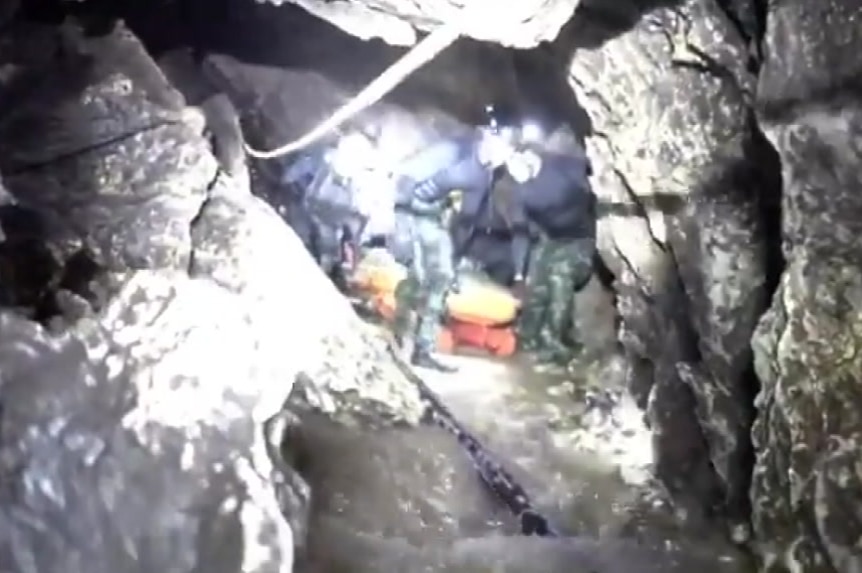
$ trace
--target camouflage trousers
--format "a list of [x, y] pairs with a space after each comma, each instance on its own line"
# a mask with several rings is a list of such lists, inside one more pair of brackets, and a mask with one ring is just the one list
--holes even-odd
[[396, 288], [395, 297], [396, 303], [394, 327], [396, 336], [405, 337], [409, 328], [411, 311], [417, 311], [415, 338], [416, 346], [432, 351], [436, 346], [443, 318], [446, 312], [446, 298], [454, 278], [452, 241], [448, 230], [439, 218], [416, 216], [408, 213], [398, 212], [395, 219], [396, 241], [402, 245], [400, 261], [408, 267], [407, 277]]
[[593, 239], [558, 240], [546, 239], [539, 242], [531, 253], [525, 294], [518, 326], [519, 344], [523, 350], [549, 352], [555, 355], [568, 354], [566, 342], [574, 311], [574, 293], [585, 286], [591, 277], [596, 246]]

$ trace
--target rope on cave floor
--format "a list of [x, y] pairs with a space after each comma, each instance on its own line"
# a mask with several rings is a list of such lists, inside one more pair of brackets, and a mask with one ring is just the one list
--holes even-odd
[[385, 344], [396, 365], [406, 378], [418, 388], [422, 400], [427, 409], [426, 416], [435, 424], [452, 433], [466, 450], [484, 484], [498, 497], [519, 520], [522, 534], [527, 536], [560, 537], [559, 533], [549, 520], [535, 509], [526, 491], [486, 447], [481, 444], [455, 417], [439, 398], [413, 369], [400, 356], [393, 342], [387, 338]]

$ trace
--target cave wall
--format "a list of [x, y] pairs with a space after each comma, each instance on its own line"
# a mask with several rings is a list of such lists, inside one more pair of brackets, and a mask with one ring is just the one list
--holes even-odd
[[[584, 128], [595, 169], [593, 184], [602, 201], [599, 240], [602, 258], [613, 273], [621, 341], [627, 353], [629, 388], [646, 410], [653, 430], [658, 474], [694, 523], [707, 514], [724, 517], [735, 540], [750, 540], [752, 525], [767, 568], [792, 569], [794, 559], [813, 571], [853, 570], [859, 525], [850, 518], [836, 519], [834, 476], [847, 469], [858, 426], [854, 414], [824, 394], [833, 387], [855, 405], [853, 359], [824, 358], [822, 341], [829, 336], [851, 347], [855, 318], [856, 278], [845, 268], [856, 263], [849, 238], [855, 234], [852, 167], [858, 159], [854, 133], [853, 57], [841, 57], [832, 76], [799, 73], [799, 69], [824, 71], [826, 54], [852, 54], [854, 43], [841, 29], [818, 53], [816, 31], [826, 28], [833, 17], [852, 23], [854, 14], [830, 5], [813, 14], [779, 3], [767, 13], [762, 3], [659, 0], [652, 2], [584, 2], [545, 55], [514, 58], [522, 76], [542, 77], [537, 57], [567, 62], [568, 83], [589, 116]], [[415, 91], [437, 100], [456, 99], [460, 81], [430, 81], [444, 86], [443, 93], [421, 87]], [[783, 333], [793, 326], [807, 335], [786, 347]], [[789, 263], [777, 295], [772, 298], [786, 257]], [[455, 60], [443, 58], [434, 64], [451, 71]], [[829, 454], [800, 456], [802, 447]], [[802, 163], [824, 165], [820, 170], [801, 169]], [[797, 30], [810, 30], [799, 39], [792, 38]], [[849, 366], [835, 371], [836, 361]]]
[[[584, 2], [552, 47], [557, 59], [566, 60], [571, 88], [591, 118], [587, 146], [595, 166], [594, 186], [603, 202], [599, 241], [602, 258], [613, 272], [621, 339], [627, 355], [630, 389], [645, 408], [654, 431], [659, 473], [679, 504], [692, 514], [717, 513], [728, 518], [735, 539], [748, 540], [750, 520], [766, 571], [847, 572], [862, 570], [857, 542], [862, 534], [862, 520], [846, 509], [862, 495], [862, 472], [858, 471], [860, 385], [858, 352], [862, 281], [857, 244], [862, 207], [855, 192], [859, 187], [860, 2], [773, 2], [710, 2], [706, 0], [657, 0], [653, 2]], [[275, 213], [246, 196], [212, 196], [216, 165], [200, 133], [204, 120], [186, 108], [141, 50], [124, 43], [102, 45], [65, 36], [43, 44], [31, 41], [3, 45], [4, 68], [18, 81], [4, 84], [0, 144], [0, 170], [11, 195], [42, 213], [58, 231], [49, 240], [62, 258], [84, 245], [107, 268], [121, 273], [144, 272], [112, 290], [112, 303], [96, 319], [107, 331], [147, 284], [162, 288], [152, 305], [169, 304], [171, 288], [185, 291], [177, 308], [191, 307], [198, 291], [151, 272], [197, 272], [218, 284], [211, 300], [233, 300], [225, 292], [294, 309], [280, 297], [297, 286], [292, 273], [271, 281], [271, 253], [263, 229], [285, 235]], [[334, 330], [338, 313], [320, 329], [329, 354], [308, 359], [309, 369], [325, 381], [318, 405], [349, 411], [353, 406], [350, 390], [358, 385], [376, 403], [400, 388], [367, 384], [377, 371], [332, 375], [329, 359], [350, 348], [348, 364], [381, 356], [370, 342]], [[504, 60], [481, 56], [448, 81], [428, 74], [411, 89], [431, 102], [456, 96], [478, 63]], [[775, 200], [781, 194], [781, 246], [787, 265], [773, 294], [781, 257], [775, 253]], [[166, 149], [170, 173], [131, 169]], [[58, 75], [80, 78], [72, 89], [49, 84]], [[508, 85], [496, 71], [473, 85]], [[360, 75], [335, 81], [345, 98]], [[238, 277], [267, 276], [248, 292]], [[22, 336], [47, 336], [27, 321]], [[436, 64], [447, 74], [459, 51]], [[23, 94], [37, 94], [24, 106], [8, 104]], [[314, 263], [300, 256], [296, 264], [313, 275]], [[359, 56], [355, 68], [371, 75], [373, 67]], [[414, 411], [409, 392], [398, 398], [407, 412]], [[268, 359], [281, 359], [281, 346], [272, 342]], [[287, 106], [286, 86], [276, 85], [281, 107]], [[326, 281], [302, 283], [308, 294]], [[174, 231], [169, 239], [159, 239], [154, 229]], [[21, 426], [48, 424], [23, 417]], [[164, 181], [168, 175], [185, 183], [177, 187]], [[469, 101], [464, 110], [484, 101], [484, 96]]]
[[756, 171], [764, 167], [755, 147], [755, 127], [751, 111], [756, 77], [748, 67], [748, 40], [717, 3], [696, 0], [630, 17], [630, 29], [622, 28], [599, 8], [585, 7], [559, 41], [556, 48], [573, 54], [570, 70], [570, 84], [592, 119], [593, 133], [588, 139], [588, 150], [598, 166], [594, 188], [607, 207], [598, 227], [601, 254], [615, 272], [622, 341], [630, 362], [629, 385], [646, 409], [654, 434], [658, 473], [680, 505], [691, 507], [692, 499], [731, 518], [739, 536], [745, 539], [748, 489], [747, 461], [750, 454], [751, 334], [769, 299], [766, 284], [766, 239], [758, 204], [763, 193], [775, 191], [761, 187]]
[[[282, 70], [320, 75], [337, 86], [338, 95], [355, 93], [405, 53], [405, 49], [389, 45], [379, 40], [364, 41], [346, 34], [337, 27], [291, 4], [280, 6], [243, 0], [184, 0], [164, 9], [153, 9], [144, 2], [122, 16], [157, 58], [180, 47], [192, 47], [199, 59], [209, 56], [228, 58], [244, 65], [257, 67], [257, 79], [269, 84], [264, 77], [266, 70], [275, 79]], [[497, 45], [464, 38], [410, 76], [386, 98], [388, 102], [415, 111], [440, 111], [465, 122], [482, 121], [485, 104], [490, 103], [514, 104], [520, 99], [511, 52]], [[308, 121], [321, 121], [322, 113], [311, 117]], [[246, 90], [253, 91], [257, 86], [249, 83]]]
[[857, 2], [803, 8], [803, 3], [715, 2], [704, 0], [661, 0], [653, 2], [584, 2], [551, 48], [555, 59], [567, 61], [569, 85], [589, 116], [588, 149], [595, 165], [594, 186], [602, 201], [599, 241], [602, 258], [613, 273], [621, 341], [627, 354], [629, 387], [646, 411], [653, 430], [658, 475], [694, 524], [707, 514], [724, 518], [735, 541], [754, 540], [766, 571], [858, 571], [860, 519], [841, 511], [848, 495], [855, 498], [862, 477], [856, 466], [859, 393], [855, 341], [858, 335], [860, 283], [854, 237], [858, 234], [859, 206], [852, 190], [858, 188], [858, 45], [852, 31], [860, 10]]
[[862, 467], [860, 463], [862, 364], [858, 350], [862, 333], [862, 279], [858, 238], [862, 229], [862, 202], [860, 180], [862, 117], [862, 37], [859, 33], [862, 2], [827, 2], [815, 5], [798, 0], [770, 4], [764, 50], [766, 56], [760, 77], [757, 106], [759, 121], [781, 158], [784, 191], [782, 203], [783, 250], [789, 262], [769, 311], [762, 317], [754, 341], [757, 372], [764, 386], [757, 403], [759, 414], [753, 433], [757, 452], [752, 491], [754, 526], [768, 559], [766, 571], [846, 572], [862, 570], [862, 518], [858, 512], [862, 498]]
[[[293, 388], [303, 388], [306, 404], [341, 420], [416, 423], [425, 410], [416, 388], [404, 378], [383, 342], [355, 314], [275, 211], [250, 193], [247, 179], [233, 177], [217, 160], [206, 127], [206, 111], [188, 106], [132, 33], [122, 26], [104, 35], [88, 37], [78, 25], [52, 26], [18, 22], [0, 28], [0, 173], [11, 204], [0, 223], [6, 236], [20, 233], [42, 246], [50, 263], [42, 288], [51, 304], [42, 317], [35, 308], [0, 307], [0, 480], [4, 502], [0, 507], [0, 570], [54, 573], [105, 573], [123, 570], [292, 572], [295, 545], [302, 547], [309, 489], [280, 454], [286, 423], [282, 409]], [[33, 260], [9, 261], [19, 244], [7, 239], [0, 250], [1, 294], [27, 288], [14, 280]]]
[[859, 316], [859, 261], [852, 237], [858, 235], [858, 161], [859, 40], [852, 33], [860, 13], [860, 3], [825, 3], [816, 9], [801, 2], [761, 3], [720, 3], [691, 0], [655, 7], [644, 14], [584, 3], [555, 44], [556, 51], [572, 54], [570, 85], [591, 117], [593, 131], [587, 146], [597, 168], [593, 185], [605, 204], [599, 228], [601, 254], [615, 274], [621, 339], [628, 358], [630, 388], [646, 409], [653, 429], [658, 473], [683, 508], [695, 497], [727, 518], [736, 541], [750, 539], [750, 524], [766, 571], [854, 571], [860, 568], [860, 519], [843, 511], [841, 499], [855, 498], [862, 476], [858, 470], [858, 364], [855, 353]]
[[[287, 0], [305, 9], [316, 16], [331, 22], [347, 33], [364, 39], [381, 38], [392, 45], [412, 45], [416, 40], [418, 32], [427, 31], [443, 22], [455, 20], [465, 35], [482, 41], [488, 41], [512, 47], [528, 48], [554, 38], [565, 21], [572, 15], [579, 0], [530, 0], [501, 4], [495, 0], [482, 0], [470, 3], [440, 2], [433, 0], [418, 0], [407, 3], [396, 0], [377, 0], [368, 3], [345, 0]], [[285, 5], [286, 0], [269, 0], [274, 5]]]

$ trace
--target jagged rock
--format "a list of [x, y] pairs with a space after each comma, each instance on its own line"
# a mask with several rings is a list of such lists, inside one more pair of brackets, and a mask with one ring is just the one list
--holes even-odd
[[245, 188], [250, 188], [251, 182], [244, 147], [244, 140], [237, 110], [225, 94], [217, 93], [209, 97], [200, 104], [199, 108], [205, 116], [207, 129], [215, 155], [218, 160], [220, 168], [229, 175], [240, 180], [240, 185]]
[[[297, 399], [336, 418], [415, 421], [423, 409], [418, 397], [394, 368], [379, 340], [359, 322], [271, 209], [249, 195], [232, 153], [223, 154], [220, 173], [202, 129], [225, 115], [190, 111], [136, 42], [122, 28], [98, 40], [73, 32], [7, 25], [7, 11], [0, 10], [0, 169], [15, 200], [47, 218], [51, 245], [86, 246], [109, 269], [170, 268], [127, 275], [106, 297], [107, 308], [87, 311], [73, 292], [60, 297], [68, 319], [52, 337], [22, 318], [3, 315], [0, 336], [4, 409], [1, 471], [38, 469], [62, 488], [27, 490], [26, 472], [0, 478], [10, 501], [0, 511], [20, 551], [0, 552], [0, 568], [24, 568], [1, 560], [35, 558], [38, 571], [119, 570], [126, 556], [97, 553], [157, 527], [179, 539], [173, 555], [139, 545], [159, 570], [190, 571], [184, 525], [148, 525], [140, 516], [179, 515], [178, 508], [218, 488], [191, 482], [222, 463], [252, 487], [257, 517], [246, 515], [247, 533], [268, 525], [288, 535], [273, 499], [287, 505], [296, 537], [303, 537], [302, 512], [308, 490], [272, 451], [287, 421], [280, 417], [261, 431], [298, 379]], [[763, 73], [756, 91], [761, 2], [681, 0], [617, 4], [586, 0], [556, 46], [567, 59], [576, 48], [570, 80], [596, 128], [588, 143], [595, 170], [594, 185], [606, 206], [599, 228], [601, 255], [614, 274], [629, 387], [653, 425], [658, 472], [681, 502], [695, 495], [704, 506], [715, 503], [742, 528], [748, 490], [752, 331], [768, 297], [766, 240], [760, 204], [771, 190], [758, 172], [777, 168], [762, 148], [751, 111], [757, 93], [761, 123], [782, 158], [785, 178], [784, 247], [790, 265], [753, 341], [762, 385], [755, 428], [754, 525], [769, 573], [792, 569], [824, 573], [860, 571], [860, 518], [849, 509], [860, 495], [858, 362], [855, 351], [862, 294], [856, 240], [862, 208], [851, 191], [859, 187], [858, 31], [859, 3], [822, 2], [816, 10], [797, 0], [770, 5]], [[293, 70], [283, 77], [239, 73], [227, 83], [255, 89], [238, 94], [288, 121], [259, 129], [262, 141], [278, 144], [294, 136], [341, 104], [350, 90], [314, 73]], [[395, 43], [412, 44], [416, 27], [429, 30], [450, 17], [424, 1], [412, 4], [296, 1], [359, 36], [377, 35]], [[490, 17], [464, 26], [466, 34], [520, 46], [554, 36], [577, 2], [557, 1], [516, 3], [526, 18], [515, 26]], [[166, 435], [209, 449], [197, 468], [184, 474], [178, 451], [166, 454], [132, 432], [142, 419]], [[56, 419], [114, 441], [94, 464]], [[111, 472], [125, 480], [140, 476], [149, 504], [138, 507], [137, 490], [129, 486], [115, 507], [98, 478]], [[157, 382], [185, 370], [177, 396], [203, 377], [212, 400], [177, 400]], [[398, 110], [389, 119], [400, 151], [407, 151], [404, 134], [418, 135], [417, 120]], [[221, 414], [228, 418], [244, 457], [227, 459]], [[201, 418], [220, 431], [189, 437]], [[248, 544], [287, 555], [290, 543]], [[272, 473], [274, 485], [245, 471], [251, 465]], [[227, 411], [237, 387], [246, 398], [238, 412]], [[201, 347], [210, 352], [190, 365], [179, 363]], [[107, 357], [123, 356], [125, 369], [114, 371]], [[297, 93], [319, 106], [289, 105]], [[274, 553], [260, 570], [287, 563]], [[69, 361], [80, 366], [78, 384], [67, 372]], [[123, 402], [132, 389], [145, 398], [137, 404]], [[32, 355], [14, 341], [42, 345]], [[26, 529], [49, 515], [48, 529]], [[245, 348], [252, 361], [237, 359], [234, 348]]]
[[[208, 275], [254, 304], [262, 327], [273, 336], [266, 338], [280, 357], [290, 347], [303, 360], [289, 361], [293, 368], [285, 378], [290, 383], [301, 370], [356, 407], [366, 397], [385, 410], [383, 404], [393, 398], [390, 416], [416, 421], [422, 412], [417, 393], [392, 369], [387, 370], [384, 350], [370, 333], [356, 335], [362, 324], [308, 256], [290, 229], [265, 205], [252, 197], [240, 182], [224, 174], [217, 177], [217, 166], [203, 133], [206, 115], [189, 109], [130, 33], [121, 28], [101, 39], [85, 39], [76, 29], [23, 26], [2, 37], [11, 50], [3, 54], [37, 79], [53, 73], [53, 83], [28, 85], [28, 100], [5, 114], [0, 122], [0, 167], [5, 173], [4, 181], [17, 200], [49, 219], [46, 228], [56, 228], [61, 214], [92, 250], [98, 262], [116, 272], [138, 267], [191, 269], [193, 275]], [[352, 358], [349, 374], [338, 368], [327, 377], [318, 377], [319, 361], [336, 351]], [[297, 326], [295, 336], [280, 337], [287, 320]], [[93, 84], [77, 79], [76, 89], [68, 88], [74, 71]], [[374, 358], [372, 366], [356, 368], [362, 357]], [[334, 336], [328, 346], [318, 344], [322, 336]], [[329, 397], [329, 410], [342, 400]], [[69, 53], [63, 59], [55, 55], [61, 48]], [[351, 394], [361, 381], [358, 398]], [[16, 94], [14, 81], [6, 93]]]
[[[4, 502], [0, 511], [0, 565], [4, 570], [52, 572], [109, 572], [138, 569], [189, 572], [204, 568], [228, 571], [290, 573], [293, 565], [293, 533], [283, 520], [270, 479], [274, 469], [263, 440], [262, 422], [277, 412], [291, 387], [259, 368], [255, 331], [233, 296], [210, 282], [148, 272], [134, 275], [108, 309], [94, 320], [81, 322], [73, 332], [53, 338], [35, 324], [5, 313], [0, 315], [3, 415], [0, 454]], [[237, 332], [240, 338], [225, 337], [225, 330]]]
[[[0, 108], [0, 166], [14, 199], [44, 218], [48, 230], [65, 215], [67, 238], [80, 239], [105, 268], [101, 305], [87, 307], [78, 290], [63, 284], [56, 302], [63, 317], [52, 323], [53, 335], [34, 323], [4, 312], [0, 324], [0, 395], [3, 411], [0, 453], [4, 505], [0, 512], [0, 570], [70, 573], [128, 570], [286, 572], [291, 571], [294, 545], [303, 546], [310, 491], [280, 455], [284, 432], [292, 422], [282, 411], [297, 378], [302, 380], [304, 403], [334, 416], [415, 423], [425, 411], [417, 391], [396, 368], [381, 341], [363, 324], [314, 263], [297, 238], [270, 207], [251, 195], [246, 180], [219, 169], [203, 132], [207, 115], [187, 108], [135, 40], [123, 27], [100, 39], [84, 39], [74, 30], [25, 26], [0, 36], [4, 56], [15, 69], [0, 97], [22, 105]], [[90, 283], [92, 268], [71, 282]], [[77, 253], [65, 262], [81, 265]]]
[[570, 82], [596, 128], [587, 145], [596, 166], [595, 190], [608, 206], [599, 226], [601, 254], [615, 272], [618, 307], [622, 322], [620, 337], [630, 357], [633, 391], [642, 395], [649, 391], [650, 420], [656, 436], [657, 470], [680, 498], [692, 493], [709, 505], [715, 486], [721, 486], [721, 505], [742, 525], [745, 519], [748, 477], [744, 462], [749, 451], [750, 335], [766, 303], [765, 272], [765, 239], [759, 218], [757, 180], [750, 109], [755, 77], [748, 69], [748, 42], [732, 20], [716, 3], [690, 0], [669, 8], [659, 8], [644, 15], [633, 7], [613, 20], [599, 4], [584, 5], [557, 45], [558, 50], [576, 50], [571, 66]]
[[[228, 56], [213, 55], [207, 58], [203, 66], [207, 77], [243, 108], [243, 112], [254, 118], [254, 126], [248, 133], [249, 140], [256, 142], [259, 147], [273, 147], [300, 135], [309, 130], [348, 100], [351, 94], [348, 87], [322, 73], [304, 69], [275, 69], [241, 62]], [[380, 160], [394, 163], [416, 151], [430, 137], [440, 132], [463, 132], [468, 128], [446, 113], [431, 108], [415, 112], [392, 103], [381, 103], [358, 116], [352, 125], [379, 136]], [[480, 110], [485, 104], [475, 106]]]
[[278, 375], [290, 384], [300, 373], [307, 402], [328, 414], [350, 417], [352, 413], [364, 419], [387, 419], [416, 424], [424, 410], [417, 389], [405, 381], [379, 336], [354, 313], [349, 303], [319, 269], [298, 238], [282, 221], [273, 209], [248, 193], [236, 193], [228, 186], [216, 185], [192, 229], [194, 252], [191, 275], [210, 278], [242, 299], [259, 332], [268, 334], [259, 341], [289, 368]]
[[[579, 0], [524, 0], [503, 6], [492, 0], [480, 0], [469, 5], [471, 18], [467, 19], [461, 9], [464, 4], [452, 2], [442, 3], [430, 0], [422, 0], [406, 3], [390, 0], [368, 3], [345, 0], [288, 0], [355, 36], [365, 39], [381, 38], [388, 43], [396, 45], [409, 45], [415, 43], [417, 30], [427, 31], [439, 23], [459, 19], [465, 34], [483, 41], [493, 41], [508, 46], [522, 48], [533, 47], [544, 41], [552, 40], [577, 6]], [[261, 0], [273, 4], [283, 4], [286, 0]]]
[[[284, 120], [291, 124], [299, 118], [309, 123], [306, 129], [330, 113], [350, 95], [358, 91], [404, 54], [404, 50], [378, 42], [367, 42], [345, 34], [339, 29], [291, 4], [279, 6], [253, 4], [243, 0], [218, 0], [219, 10], [207, 10], [199, 16], [200, 22], [195, 26], [198, 42], [208, 64], [230, 62], [216, 54], [229, 54], [244, 65], [256, 64], [253, 74], [262, 82], [260, 86], [244, 84], [242, 88], [266, 92], [285, 70], [311, 72], [310, 84], [304, 89], [294, 81], [290, 85], [298, 99], [300, 109], [309, 111], [310, 118], [289, 105], [285, 111]], [[518, 88], [512, 52], [494, 44], [464, 39], [458, 41], [406, 78], [386, 99], [420, 114], [434, 115], [434, 109], [448, 112], [462, 120], [481, 119], [485, 104], [504, 101], [515, 104]], [[255, 31], [253, 37], [239, 36], [233, 33], [238, 26]], [[329, 91], [322, 90], [316, 75], [323, 75], [329, 81]], [[466, 84], [482, 85], [482, 90], [463, 90]], [[243, 107], [254, 107], [254, 99], [238, 103]], [[319, 101], [305, 101], [312, 93]], [[406, 116], [406, 120], [416, 124], [416, 119]]]
[[6, 187], [21, 205], [35, 209], [45, 218], [54, 243], [85, 245], [103, 266], [115, 271], [143, 268], [186, 268], [190, 254], [189, 225], [205, 199], [207, 188], [215, 177], [216, 165], [205, 139], [199, 136], [204, 126], [201, 116], [188, 113], [180, 94], [173, 90], [137, 40], [123, 28], [101, 38], [85, 38], [76, 28], [18, 25], [1, 35], [0, 63], [13, 70], [3, 77], [0, 125], [0, 171], [4, 172]]
[[767, 55], [758, 89], [759, 120], [781, 157], [784, 182], [783, 213], [783, 246], [788, 265], [769, 311], [761, 320], [754, 341], [757, 371], [763, 386], [757, 402], [759, 415], [753, 432], [757, 454], [752, 490], [754, 526], [766, 557], [765, 572], [801, 570], [814, 573], [862, 571], [862, 519], [859, 514], [862, 478], [859, 461], [862, 433], [859, 340], [862, 336], [862, 279], [858, 241], [862, 226], [862, 201], [859, 197], [862, 117], [857, 88], [862, 67], [862, 38], [858, 33], [862, 2], [827, 2], [814, 6], [801, 1], [770, 4], [765, 45]]

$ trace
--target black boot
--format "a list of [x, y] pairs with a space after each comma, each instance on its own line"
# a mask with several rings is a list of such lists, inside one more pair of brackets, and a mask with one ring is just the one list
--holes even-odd
[[426, 348], [418, 346], [414, 349], [411, 359], [411, 364], [415, 366], [435, 370], [442, 373], [454, 373], [458, 371], [457, 367], [450, 366], [442, 363], [432, 356], [431, 352]]

